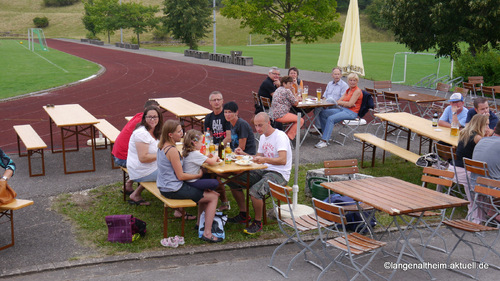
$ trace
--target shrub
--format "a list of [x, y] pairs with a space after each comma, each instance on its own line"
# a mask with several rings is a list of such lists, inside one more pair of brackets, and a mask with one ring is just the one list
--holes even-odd
[[389, 25], [386, 19], [384, 19], [381, 13], [382, 8], [384, 0], [375, 0], [368, 5], [365, 11], [369, 18], [371, 25], [376, 28], [384, 30], [387, 30]]
[[49, 7], [59, 7], [72, 5], [77, 2], [80, 2], [80, 0], [43, 0], [44, 6]]
[[44, 28], [48, 26], [49, 25], [49, 21], [47, 17], [43, 16], [45, 17], [35, 17], [33, 20], [34, 25], [38, 28]]
[[454, 67], [454, 72], [456, 76], [462, 76], [466, 81], [468, 76], [483, 76], [484, 81], [486, 86], [500, 85], [500, 50], [494, 49], [488, 51], [477, 53], [475, 57], [469, 52], [462, 53], [462, 54], [457, 60]]
[[91, 32], [87, 32], [86, 37], [87, 39], [91, 39], [100, 40], [100, 38], [95, 35]]
[[169, 40], [169, 32], [165, 29], [161, 27], [158, 27], [154, 29], [152, 33], [153, 35], [153, 40], [158, 41], [167, 41], [168, 38]]

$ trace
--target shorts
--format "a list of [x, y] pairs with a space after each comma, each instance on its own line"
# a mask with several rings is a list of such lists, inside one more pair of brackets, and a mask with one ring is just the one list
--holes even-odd
[[137, 182], [156, 182], [157, 180], [157, 178], [158, 170], [156, 170], [150, 174], [140, 178], [135, 179], [131, 179], [132, 181]]
[[[249, 191], [250, 195], [258, 199], [263, 199], [269, 192], [269, 186], [267, 182], [268, 180], [275, 183], [283, 186], [288, 183], [280, 173], [274, 171], [264, 170], [253, 170], [249, 171], [250, 189]], [[233, 182], [226, 184], [233, 189], [246, 189], [246, 186], [241, 185]], [[247, 178], [247, 174], [243, 174], [238, 177], [239, 181], [245, 182]]]
[[115, 164], [118, 166], [125, 168], [126, 168], [127, 161], [125, 158], [125, 160], [118, 158], [113, 155], [113, 159]]
[[203, 196], [204, 191], [191, 186], [185, 182], [183, 182], [183, 184], [179, 190], [174, 192], [166, 192], [160, 191], [163, 196], [170, 199], [190, 199], [196, 202], [198, 202]]

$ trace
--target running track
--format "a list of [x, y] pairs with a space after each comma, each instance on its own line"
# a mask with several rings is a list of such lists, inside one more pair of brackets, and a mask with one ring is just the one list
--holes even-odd
[[[148, 99], [160, 97], [182, 97], [206, 107], [210, 107], [208, 103], [208, 94], [216, 89], [223, 93], [225, 102], [233, 100], [237, 102], [240, 108], [240, 116], [248, 121], [253, 115], [253, 99], [251, 95], [252, 90], [257, 91], [266, 74], [259, 74], [216, 67], [181, 62], [150, 56], [103, 48], [96, 46], [74, 43], [52, 39], [48, 39], [48, 45], [52, 48], [95, 62], [105, 67], [106, 71], [100, 76], [92, 80], [75, 85], [50, 91], [46, 94], [27, 97], [0, 103], [0, 111], [2, 115], [1, 137], [0, 146], [5, 152], [12, 153], [17, 151], [16, 135], [12, 125], [31, 124], [46, 143], [50, 146], [50, 137], [48, 121], [48, 116], [41, 106], [48, 104], [67, 104], [74, 103], [79, 104], [87, 110], [97, 118], [105, 118], [120, 130], [126, 123], [124, 117], [133, 115], [142, 110], [144, 102]], [[54, 138], [56, 146], [60, 140], [59, 130], [55, 130]], [[173, 115], [164, 115], [166, 119], [173, 118]], [[311, 83], [312, 88], [317, 86]]]

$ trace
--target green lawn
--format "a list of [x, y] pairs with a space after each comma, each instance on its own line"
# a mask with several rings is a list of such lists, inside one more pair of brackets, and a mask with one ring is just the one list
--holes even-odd
[[90, 76], [98, 72], [99, 66], [86, 60], [52, 49], [45, 51], [38, 51], [32, 52], [28, 50], [28, 41], [8, 40], [0, 40], [0, 52], [2, 55], [2, 61], [0, 69], [0, 99], [19, 95], [37, 91], [67, 84]]
[[[340, 50], [340, 43], [317, 43], [315, 44], [293, 44], [291, 54], [291, 65], [306, 70], [325, 72], [330, 72], [333, 67], [336, 66]], [[400, 44], [393, 42], [375, 42], [373, 43], [363, 43], [362, 48], [365, 71], [365, 78], [372, 80], [391, 80], [391, 74], [395, 52], [410, 52], [407, 48]], [[277, 66], [284, 69], [285, 51], [285, 45], [265, 45], [245, 46], [217, 46], [217, 53], [222, 53], [229, 54], [231, 50], [236, 50], [243, 51], [243, 55], [253, 57], [255, 65], [266, 66]], [[410, 85], [414, 84], [427, 75], [437, 72], [437, 60], [432, 56], [413, 56], [408, 57], [406, 80], [405, 84]], [[402, 55], [396, 58], [395, 75], [393, 81], [402, 81], [404, 56]], [[154, 47], [143, 46], [143, 47], [158, 50], [182, 53], [187, 47], [170, 47], [166, 46]], [[450, 70], [450, 60], [442, 59], [439, 76], [448, 75]], [[199, 50], [213, 52], [213, 46], [201, 46]]]

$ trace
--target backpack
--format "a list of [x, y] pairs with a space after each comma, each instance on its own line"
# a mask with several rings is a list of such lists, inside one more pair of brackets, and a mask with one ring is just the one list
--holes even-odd
[[371, 94], [364, 90], [362, 90], [362, 94], [363, 96], [362, 101], [358, 115], [360, 118], [364, 117], [364, 116], [369, 110], [374, 108], [374, 102], [373, 98]]
[[[225, 239], [225, 235], [224, 226], [227, 221], [227, 215], [226, 215], [221, 212], [216, 212], [215, 215], [212, 225], [212, 229], [211, 231], [214, 237]], [[204, 232], [205, 226], [205, 213], [204, 211], [201, 215], [200, 219], [199, 230], [199, 238], [201, 238]]]
[[146, 223], [139, 219], [135, 218], [131, 215], [112, 215], [104, 217], [108, 228], [108, 241], [111, 242], [129, 243], [133, 241], [132, 238], [134, 234], [138, 233], [143, 237], [146, 233]]
[[[356, 232], [364, 228], [366, 223], [362, 222], [363, 219], [360, 212], [346, 212], [345, 215], [346, 221], [350, 223], [348, 224], [345, 225], [346, 229], [347, 230]], [[338, 194], [333, 194], [324, 200], [324, 202], [338, 204], [342, 206], [351, 205], [355, 205], [355, 200], [349, 197]], [[372, 228], [376, 225], [376, 220], [374, 216], [369, 223]], [[362, 213], [364, 217], [367, 218], [369, 217], [370, 213], [366, 211]], [[367, 233], [367, 229], [364, 230], [363, 233]], [[337, 227], [341, 228], [341, 225], [337, 225]], [[358, 222], [356, 223], [351, 223], [352, 222]]]

